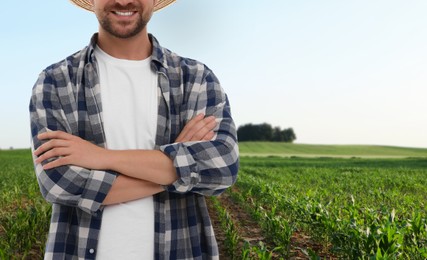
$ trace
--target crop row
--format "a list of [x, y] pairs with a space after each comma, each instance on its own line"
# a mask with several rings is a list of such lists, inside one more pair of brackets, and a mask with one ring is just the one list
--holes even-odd
[[[425, 181], [427, 172], [424, 168], [392, 167], [337, 167], [333, 166], [321, 167], [314, 165], [303, 167], [288, 167], [292, 163], [291, 159], [283, 159], [281, 163], [265, 167], [271, 159], [266, 158], [250, 166], [242, 166], [237, 184], [239, 193], [231, 194], [236, 200], [250, 210], [267, 234], [271, 235], [275, 244], [283, 249], [289, 248], [291, 232], [305, 232], [329, 251], [330, 255], [340, 258], [361, 259], [427, 259], [427, 232], [426, 209], [424, 203], [427, 192]], [[287, 256], [289, 251], [283, 250], [283, 255]], [[389, 163], [396, 165], [396, 160]], [[324, 163], [319, 159], [319, 164]]]
[[223, 245], [227, 253], [227, 259], [238, 260], [247, 260], [251, 259], [264, 260], [269, 260], [274, 258], [272, 257], [277, 255], [277, 251], [281, 248], [275, 248], [271, 249], [266, 246], [264, 242], [260, 241], [256, 244], [254, 244], [242, 237], [237, 224], [238, 220], [234, 219], [232, 215], [221, 203], [216, 197], [212, 197], [210, 201], [212, 203], [217, 215], [220, 222], [219, 224], [221, 229], [225, 231]]

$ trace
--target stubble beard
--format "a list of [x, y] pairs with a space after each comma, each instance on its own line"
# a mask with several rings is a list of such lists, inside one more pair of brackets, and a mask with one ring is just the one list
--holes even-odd
[[[114, 36], [118, 38], [124, 39], [133, 37], [139, 34], [147, 25], [151, 17], [150, 15], [144, 14], [142, 6], [127, 5], [126, 7], [116, 4], [117, 5], [110, 6], [105, 8], [103, 17], [98, 17], [99, 22], [101, 26], [105, 31]], [[138, 17], [137, 21], [132, 23], [126, 22], [117, 23], [110, 19], [111, 10], [138, 10]]]

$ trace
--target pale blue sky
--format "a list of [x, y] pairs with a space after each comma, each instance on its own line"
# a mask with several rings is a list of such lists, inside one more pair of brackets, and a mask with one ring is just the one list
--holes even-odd
[[[226, 0], [178, 0], [175, 4], [155, 14], [149, 26], [149, 31], [155, 35], [162, 45], [182, 55], [200, 60], [208, 65], [218, 76], [231, 101], [233, 115], [237, 125], [266, 122], [282, 128], [294, 127], [298, 143], [333, 144], [367, 144], [427, 147], [427, 5], [426, 0], [355, 0], [351, 1], [335, 0], [262, 1]], [[28, 104], [32, 87], [42, 69], [87, 45], [90, 37], [97, 29], [97, 20], [92, 13], [76, 8], [66, 0], [53, 0], [33, 1], [4, 1], [0, 14], [0, 58], [1, 88], [0, 103], [0, 148], [19, 147], [29, 147], [29, 127]]]

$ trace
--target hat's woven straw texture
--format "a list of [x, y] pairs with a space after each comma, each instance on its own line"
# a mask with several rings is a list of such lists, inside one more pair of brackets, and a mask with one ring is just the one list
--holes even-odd
[[[89, 0], [70, 0], [71, 2], [80, 7], [89, 11], [93, 11], [92, 5], [91, 4]], [[154, 7], [154, 11], [160, 10], [161, 9], [169, 5], [175, 1], [176, 0], [158, 0], [155, 6]]]

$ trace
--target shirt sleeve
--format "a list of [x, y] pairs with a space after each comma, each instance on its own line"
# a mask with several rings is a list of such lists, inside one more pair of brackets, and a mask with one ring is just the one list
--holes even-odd
[[215, 138], [211, 141], [190, 142], [167, 144], [159, 148], [172, 159], [178, 176], [178, 180], [169, 186], [165, 187], [167, 191], [181, 193], [192, 192], [204, 195], [218, 195], [236, 182], [239, 165], [239, 157], [236, 128], [233, 120], [231, 116], [230, 107], [228, 99], [215, 76], [210, 72], [204, 78], [202, 83], [193, 87], [186, 104], [193, 107], [187, 107], [187, 121], [199, 113], [205, 113], [207, 116], [212, 115], [216, 118], [218, 125], [215, 130], [216, 134]]
[[[35, 167], [36, 174], [42, 195], [48, 202], [77, 207], [91, 214], [96, 214], [99, 210], [116, 177], [116, 173], [107, 171], [97, 171], [75, 166], [63, 166], [44, 171], [41, 164], [36, 164]], [[67, 86], [61, 86], [58, 91], [58, 83], [48, 73], [44, 72], [40, 75], [34, 87], [30, 103], [30, 111], [32, 142], [32, 151], [36, 149], [43, 143], [36, 137], [39, 133], [58, 130], [74, 134], [82, 134], [70, 125], [70, 116], [78, 117], [77, 112], [72, 110], [72, 93], [66, 93]], [[63, 92], [61, 97], [60, 95], [61, 90]]]

